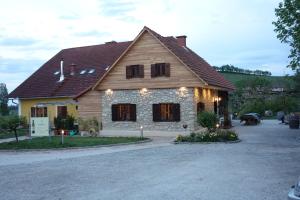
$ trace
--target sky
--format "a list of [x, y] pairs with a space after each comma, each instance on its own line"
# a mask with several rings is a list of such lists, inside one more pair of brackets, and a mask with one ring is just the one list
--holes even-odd
[[241, 0], [187, 0], [183, 1], [161, 0], [45, 0], [28, 0], [24, 1], [16, 0], [0, 0], [0, 82], [6, 83], [9, 93], [41, 66], [62, 49], [73, 47], [100, 44], [110, 41], [126, 41], [133, 40], [143, 27], [147, 26], [163, 36], [170, 36], [187, 35], [187, 45], [212, 65], [218, 66], [228, 64], [247, 69], [257, 69], [271, 71], [273, 75], [281, 75], [292, 74], [291, 70], [287, 68], [289, 51], [288, 45], [280, 43], [276, 36], [272, 23], [276, 18], [274, 12], [280, 1], [276, 0], [253, 0], [249, 1]]

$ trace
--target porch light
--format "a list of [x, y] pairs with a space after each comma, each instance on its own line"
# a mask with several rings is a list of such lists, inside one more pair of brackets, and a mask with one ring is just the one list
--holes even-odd
[[110, 89], [108, 89], [105, 91], [106, 95], [112, 95], [113, 93], [114, 92]]

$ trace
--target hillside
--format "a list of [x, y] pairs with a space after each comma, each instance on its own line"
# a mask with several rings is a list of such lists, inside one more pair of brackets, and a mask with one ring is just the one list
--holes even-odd
[[289, 77], [281, 76], [262, 76], [247, 74], [238, 73], [228, 72], [220, 72], [226, 79], [230, 81], [235, 85], [238, 83], [236, 82], [243, 80], [256, 77], [261, 77], [266, 78], [266, 79], [271, 81], [273, 87], [284, 87], [284, 88], [288, 85], [293, 84], [293, 82]]

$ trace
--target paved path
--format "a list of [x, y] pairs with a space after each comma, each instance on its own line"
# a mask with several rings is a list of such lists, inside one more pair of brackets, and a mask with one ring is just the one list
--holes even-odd
[[[2, 143], [14, 141], [17, 139], [13, 138], [7, 138], [5, 139], [0, 139], [0, 143]], [[19, 136], [18, 139], [20, 140], [24, 140], [29, 138], [26, 136]]]
[[277, 121], [270, 121], [264, 120], [261, 125], [245, 127], [237, 125], [235, 129], [239, 132], [242, 142], [235, 144], [193, 144], [175, 145], [168, 143], [168, 140], [156, 140], [152, 143], [117, 147], [110, 147], [97, 149], [31, 152], [0, 152], [0, 199], [11, 200], [59, 199], [68, 200], [128, 199], [132, 200], [149, 199], [166, 199], [241, 200], [274, 200], [285, 199], [289, 188], [300, 174], [300, 130], [290, 130], [287, 126], [279, 125]]

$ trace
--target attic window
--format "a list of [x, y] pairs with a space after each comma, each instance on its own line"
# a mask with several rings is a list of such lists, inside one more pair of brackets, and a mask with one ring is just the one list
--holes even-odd
[[86, 73], [86, 70], [82, 70], [80, 73], [81, 75]]
[[58, 71], [54, 72], [54, 75], [58, 75], [60, 72], [61, 71]]
[[108, 70], [110, 66], [108, 66], [104, 69], [107, 71]]
[[95, 69], [91, 69], [87, 72], [90, 74], [94, 73], [95, 71]]

